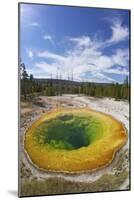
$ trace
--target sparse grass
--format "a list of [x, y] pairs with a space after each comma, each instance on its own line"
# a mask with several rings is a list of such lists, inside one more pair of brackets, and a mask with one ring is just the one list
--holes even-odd
[[110, 191], [119, 190], [120, 186], [121, 186], [128, 176], [128, 172], [127, 171], [123, 171], [122, 173], [117, 176], [109, 174], [106, 174], [104, 175], [99, 179], [93, 182], [89, 183], [77, 182], [70, 181], [63, 178], [47, 178], [46, 180], [40, 181], [36, 180], [26, 181], [22, 182], [21, 187], [21, 196], [43, 195], [54, 194], [59, 194], [74, 193], [89, 192], [106, 191]]

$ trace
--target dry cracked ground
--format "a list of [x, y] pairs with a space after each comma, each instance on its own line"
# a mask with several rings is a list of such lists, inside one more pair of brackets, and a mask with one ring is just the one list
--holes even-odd
[[21, 109], [20, 132], [20, 189], [20, 195], [23, 196], [42, 195], [57, 194], [74, 193], [89, 192], [106, 191], [125, 190], [129, 190], [130, 185], [129, 180], [129, 138], [124, 147], [117, 152], [111, 164], [104, 168], [94, 172], [87, 172], [76, 174], [55, 173], [49, 172], [44, 172], [38, 169], [31, 164], [24, 151], [23, 146], [23, 141], [26, 129], [37, 119], [43, 114], [54, 108], [61, 107], [75, 108], [84, 107], [89, 107], [93, 109], [107, 113], [111, 115], [122, 122], [126, 128], [129, 135], [129, 105], [127, 101], [115, 101], [114, 99], [102, 98], [95, 98], [83, 96], [66, 95], [62, 96], [48, 97], [42, 96], [38, 97], [31, 103], [25, 102], [21, 102]]

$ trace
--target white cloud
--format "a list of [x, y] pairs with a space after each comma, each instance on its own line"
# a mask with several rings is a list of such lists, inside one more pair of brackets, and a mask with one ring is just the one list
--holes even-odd
[[28, 26], [35, 27], [39, 27], [41, 25], [37, 22], [33, 22], [29, 24], [28, 25]]
[[69, 40], [76, 43], [78, 46], [83, 47], [90, 47], [88, 46], [92, 45], [92, 41], [91, 41], [90, 37], [86, 36], [81, 36], [83, 37], [74, 38], [70, 38]]
[[[50, 77], [52, 73], [55, 78], [57, 72], [62, 74], [62, 78], [66, 79], [69, 73], [70, 77], [73, 73], [74, 80], [80, 81], [85, 80], [96, 82], [117, 82], [111, 76], [112, 74], [117, 75], [128, 75], [129, 59], [129, 49], [118, 48], [110, 55], [106, 54], [102, 49], [106, 48], [113, 44], [121, 42], [128, 38], [129, 33], [128, 28], [121, 25], [120, 21], [116, 21], [114, 25], [111, 26], [112, 34], [110, 38], [104, 41], [100, 41], [94, 40], [88, 36], [84, 36], [73, 38], [69, 38], [68, 41], [72, 44], [72, 48], [66, 51], [62, 54], [59, 54], [47, 51], [36, 51], [36, 55], [45, 61], [41, 62], [36, 62], [34, 66], [35, 73], [41, 71], [43, 77]], [[50, 35], [46, 35], [42, 38], [45, 40], [54, 41]]]
[[116, 68], [114, 69], [110, 69], [106, 70], [108, 69], [104, 70], [105, 73], [114, 74], [123, 75], [128, 76], [129, 74], [129, 72], [125, 69], [120, 68]]
[[56, 54], [46, 51], [42, 51], [44, 52], [39, 52], [38, 51], [37, 56], [41, 57], [48, 58], [56, 60], [60, 60], [58, 61], [63, 60], [64, 60], [64, 56], [63, 56]]
[[27, 49], [27, 54], [30, 59], [33, 59], [34, 55], [33, 51], [31, 49]]
[[56, 73], [56, 69], [57, 71], [56, 65], [52, 65], [54, 64], [50, 65], [49, 64], [45, 62], [41, 62], [39, 63], [35, 63], [35, 65], [34, 66], [39, 68], [44, 72], [46, 72], [46, 74], [51, 74], [53, 72], [55, 75]]
[[120, 23], [123, 23], [119, 20], [114, 19], [113, 21], [113, 25], [111, 26], [112, 34], [111, 38], [106, 42], [111, 43], [117, 43], [126, 39], [126, 37], [127, 39], [129, 35], [129, 31], [128, 28], [124, 26]]
[[53, 39], [51, 35], [44, 35], [43, 38], [45, 40], [47, 40], [51, 42], [52, 43], [54, 43]]
[[127, 49], [123, 50], [121, 49], [117, 49], [116, 53], [112, 56], [113, 62], [114, 63], [118, 65], [124, 66], [124, 67], [128, 65], [129, 57], [129, 50]]
[[[49, 63], [45, 62], [40, 62], [35, 64], [35, 67], [40, 68], [44, 74], [45, 71], [49, 76], [52, 72], [55, 76], [57, 72], [58, 71], [62, 73], [62, 78], [66, 78], [68, 73], [73, 73], [74, 79], [79, 81], [84, 79], [86, 80], [87, 79], [86, 74], [90, 74], [88, 81], [105, 82], [112, 82], [116, 81], [108, 76], [111, 74], [115, 74], [126, 75], [128, 74], [127, 65], [128, 67], [128, 49], [119, 49], [109, 56], [102, 53], [100, 50], [92, 48], [92, 46], [84, 46], [83, 48], [83, 44], [78, 48], [77, 43], [74, 48], [62, 55], [46, 51], [41, 52], [37, 52], [37, 56], [45, 59], [49, 59]], [[115, 69], [111, 69], [114, 67], [118, 67], [116, 66], [121, 66], [121, 68]], [[108, 75], [106, 77], [105, 73], [110, 74]], [[121, 69], [124, 68], [123, 70]]]
[[[112, 82], [116, 82], [115, 79], [113, 79], [101, 73], [94, 73], [92, 76], [91, 80], [89, 81], [94, 82], [102, 82], [100, 83], [109, 82], [107, 83]], [[105, 80], [105, 81], [104, 82], [104, 80]]]

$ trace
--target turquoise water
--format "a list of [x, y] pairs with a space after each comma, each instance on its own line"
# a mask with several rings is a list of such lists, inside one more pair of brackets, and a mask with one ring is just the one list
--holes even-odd
[[95, 141], [101, 138], [103, 134], [103, 129], [102, 122], [98, 119], [94, 117], [90, 116], [88, 117], [78, 116], [66, 114], [67, 115], [61, 115], [54, 119], [41, 123], [35, 130], [35, 139], [38, 144], [42, 146], [46, 146], [50, 148], [61, 149], [72, 150], [80, 148], [85, 146], [85, 147], [89, 145]]

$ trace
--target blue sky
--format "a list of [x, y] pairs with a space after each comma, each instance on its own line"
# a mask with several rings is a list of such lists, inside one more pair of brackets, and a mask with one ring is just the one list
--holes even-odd
[[29, 74], [33, 74], [37, 78], [49, 78], [52, 76], [53, 78], [61, 76], [62, 79], [71, 79], [73, 73], [73, 79], [77, 81], [107, 82], [123, 82], [126, 76], [129, 75], [129, 11], [125, 10], [101, 9], [91, 8], [68, 7], [28, 4], [20, 4], [20, 56], [26, 67]]

